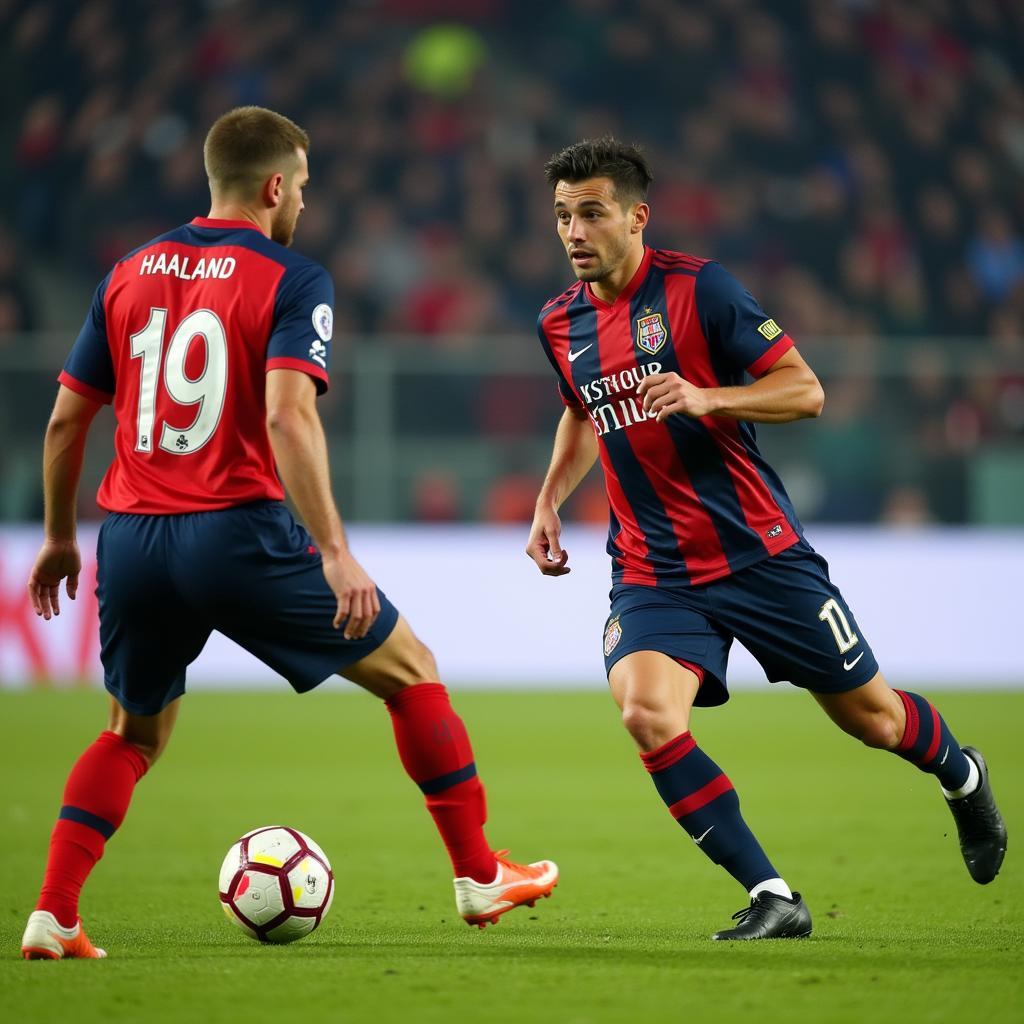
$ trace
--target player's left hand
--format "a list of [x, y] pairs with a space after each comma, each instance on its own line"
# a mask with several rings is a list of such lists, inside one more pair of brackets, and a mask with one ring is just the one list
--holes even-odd
[[670, 415], [679, 414], [697, 418], [710, 414], [713, 410], [708, 389], [698, 388], [674, 372], [647, 375], [641, 382], [636, 393], [642, 398], [644, 411], [648, 413], [656, 413], [656, 421], [661, 422]]
[[81, 556], [76, 542], [47, 539], [42, 546], [30, 575], [27, 586], [34, 611], [48, 621], [52, 616], [60, 614], [59, 600], [60, 582], [65, 578], [67, 595], [72, 600], [76, 599], [81, 563]]
[[322, 558], [322, 566], [326, 581], [337, 598], [337, 608], [333, 623], [335, 629], [342, 628], [345, 640], [356, 640], [364, 638], [371, 628], [381, 609], [375, 583], [352, 556], [347, 552], [334, 558], [326, 556]]

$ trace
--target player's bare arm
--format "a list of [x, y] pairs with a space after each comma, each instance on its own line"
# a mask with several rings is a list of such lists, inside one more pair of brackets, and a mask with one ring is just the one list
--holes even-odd
[[347, 619], [344, 630], [345, 639], [360, 639], [368, 633], [381, 609], [376, 586], [349, 551], [342, 523], [331, 492], [326, 441], [315, 403], [316, 389], [313, 379], [299, 370], [274, 369], [268, 372], [266, 388], [267, 430], [277, 464], [286, 488], [321, 552], [325, 578], [339, 601], [333, 625], [337, 628]]
[[819, 416], [824, 405], [824, 392], [815, 374], [795, 349], [790, 349], [765, 373], [749, 385], [719, 388], [699, 388], [676, 373], [653, 374], [644, 378], [637, 390], [646, 412], [655, 412], [658, 423], [671, 415], [683, 415], [697, 418], [709, 415], [755, 422], [778, 423]]
[[76, 538], [76, 501], [88, 431], [102, 404], [61, 385], [48, 425], [44, 445], [45, 539], [30, 575], [27, 588], [35, 613], [47, 620], [60, 613], [59, 596], [60, 581], [66, 579], [67, 596], [73, 601], [76, 597], [81, 560]]
[[598, 447], [589, 416], [583, 408], [570, 407], [565, 410], [556, 432], [551, 463], [537, 500], [535, 515], [526, 551], [544, 575], [559, 576], [571, 571], [568, 565], [568, 554], [560, 545], [561, 522], [558, 513], [560, 506], [572, 493], [593, 465], [597, 457]]

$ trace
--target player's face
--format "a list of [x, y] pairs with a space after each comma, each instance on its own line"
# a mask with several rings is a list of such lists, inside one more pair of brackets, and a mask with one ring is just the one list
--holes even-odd
[[554, 190], [554, 206], [558, 232], [577, 278], [589, 282], [599, 282], [614, 275], [627, 259], [637, 227], [637, 207], [644, 204], [628, 204], [624, 209], [615, 196], [614, 184], [610, 179], [601, 177], [575, 182], [559, 181]]
[[271, 223], [271, 237], [273, 241], [288, 247], [293, 239], [298, 217], [304, 208], [303, 197], [303, 190], [309, 179], [307, 155], [303, 150], [297, 148], [298, 162], [297, 167], [290, 177], [285, 177], [281, 187], [283, 192], [281, 200], [274, 213]]

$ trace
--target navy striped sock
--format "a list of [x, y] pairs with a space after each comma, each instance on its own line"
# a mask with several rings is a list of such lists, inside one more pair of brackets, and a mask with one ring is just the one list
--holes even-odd
[[688, 730], [653, 751], [640, 753], [641, 758], [670, 813], [712, 861], [722, 866], [749, 891], [760, 882], [779, 876], [740, 814], [738, 795], [728, 777], [696, 744]]
[[896, 690], [903, 702], [906, 712], [906, 724], [903, 737], [893, 752], [914, 764], [922, 771], [936, 776], [944, 789], [954, 791], [963, 786], [969, 777], [970, 767], [966, 757], [941, 716], [931, 703], [918, 694]]

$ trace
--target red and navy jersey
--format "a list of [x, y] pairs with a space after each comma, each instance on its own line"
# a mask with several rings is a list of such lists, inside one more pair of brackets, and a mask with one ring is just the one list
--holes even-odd
[[281, 500], [283, 495], [265, 425], [265, 373], [277, 367], [309, 373], [321, 394], [327, 387], [334, 298], [332, 282], [322, 266], [272, 241], [250, 222], [198, 218], [149, 242], [119, 261], [97, 289], [90, 311], [59, 378], [64, 386], [98, 401], [113, 403], [116, 418], [115, 455], [98, 492], [98, 504], [109, 511], [162, 514], [220, 509], [262, 499]]
[[597, 439], [610, 509], [609, 549], [615, 582], [657, 586], [693, 585], [711, 582], [796, 544], [803, 531], [781, 482], [758, 450], [752, 424], [721, 417], [670, 416], [660, 423], [645, 413], [636, 389], [645, 376], [672, 371], [701, 388], [734, 386], [766, 372], [794, 343], [720, 264], [681, 253], [645, 248], [644, 259], [631, 281], [612, 304], [602, 301], [581, 281], [542, 308], [537, 325], [541, 343], [558, 376], [563, 402], [588, 410]]

